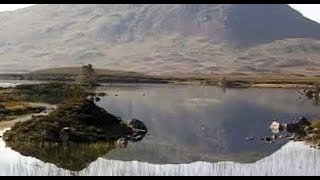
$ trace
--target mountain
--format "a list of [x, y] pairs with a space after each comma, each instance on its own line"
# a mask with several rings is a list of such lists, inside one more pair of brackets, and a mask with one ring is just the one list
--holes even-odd
[[0, 12], [0, 63], [1, 69], [22, 69], [33, 70], [56, 67], [82, 65], [88, 63], [100, 68], [133, 71], [151, 74], [205, 73], [218, 72], [256, 72], [271, 71], [275, 72], [288, 71], [307, 73], [316, 73], [320, 66], [320, 25], [304, 17], [298, 12], [286, 5], [276, 4], [147, 4], [61, 4], [52, 4], [48, 5], [38, 5], [10, 12]]

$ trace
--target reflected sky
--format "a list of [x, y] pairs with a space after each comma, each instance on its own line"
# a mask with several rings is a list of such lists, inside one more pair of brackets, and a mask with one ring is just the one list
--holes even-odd
[[[108, 92], [107, 96], [102, 98], [97, 104], [113, 114], [127, 120], [133, 118], [142, 120], [148, 128], [150, 135], [146, 136], [143, 141], [136, 143], [129, 143], [128, 147], [123, 149], [112, 149], [104, 155], [99, 154], [96, 161], [93, 157], [86, 169], [76, 173], [61, 169], [57, 165], [43, 162], [35, 158], [25, 157], [5, 146], [4, 142], [0, 140], [0, 174], [38, 174], [45, 173], [58, 175], [97, 174], [143, 174], [147, 173], [154, 174], [183, 174], [196, 173], [192, 169], [196, 168], [203, 169], [203, 174], [241, 174], [242, 170], [246, 173], [255, 173], [254, 169], [258, 167], [261, 171], [277, 165], [278, 156], [264, 165], [260, 165], [254, 162], [263, 162], [263, 158], [269, 156], [281, 148], [286, 142], [280, 142], [272, 144], [265, 144], [257, 139], [261, 136], [270, 135], [268, 128], [270, 122], [274, 119], [279, 119], [285, 122], [289, 122], [301, 115], [311, 118], [318, 116], [318, 107], [314, 106], [311, 101], [303, 99], [298, 100], [296, 90], [284, 89], [229, 89], [225, 92], [221, 89], [211, 86], [137, 85], [123, 86], [100, 87], [97, 92]], [[318, 158], [310, 154], [309, 160], [303, 163], [308, 166], [312, 163], [318, 163]], [[245, 136], [254, 136], [255, 140], [249, 142], [245, 141]], [[228, 164], [215, 163], [216, 162], [232, 161], [236, 163]], [[287, 172], [294, 171], [296, 167], [283, 169]], [[310, 169], [310, 173], [318, 174], [314, 169]], [[225, 171], [222, 167], [228, 167], [230, 172]], [[253, 164], [242, 165], [237, 163], [253, 163]], [[162, 167], [166, 172], [157, 170]], [[267, 173], [276, 173], [269, 169]], [[166, 164], [178, 164], [173, 166]], [[295, 158], [290, 155], [291, 160]], [[174, 173], [171, 169], [175, 169]]]
[[[265, 144], [258, 139], [262, 136], [270, 135], [268, 127], [272, 120], [277, 119], [287, 122], [293, 121], [293, 119], [303, 115], [309, 118], [313, 118], [317, 116], [318, 110], [310, 101], [298, 100], [296, 90], [284, 89], [229, 89], [224, 93], [222, 89], [212, 86], [185, 86], [163, 85], [142, 85], [129, 87], [121, 86], [105, 87], [97, 90], [108, 92], [109, 96], [102, 98], [98, 105], [108, 110], [109, 112], [125, 119], [137, 118], [143, 120], [150, 131], [151, 135], [146, 137], [143, 142], [130, 146], [125, 151], [131, 153], [122, 153], [118, 151], [107, 155], [106, 158], [110, 158], [132, 160], [141, 160], [152, 163], [183, 163], [204, 160], [211, 162], [215, 162], [221, 160], [234, 160], [242, 162], [252, 162], [268, 155], [280, 148], [284, 143]], [[248, 142], [244, 140], [248, 136], [254, 136], [256, 140]], [[180, 157], [178, 154], [184, 154]]]

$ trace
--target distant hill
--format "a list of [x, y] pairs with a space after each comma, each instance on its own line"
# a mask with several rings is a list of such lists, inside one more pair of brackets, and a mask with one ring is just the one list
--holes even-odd
[[[29, 75], [64, 75], [77, 75], [81, 74], [81, 67], [61, 67], [59, 68], [55, 68], [40, 70], [27, 73]], [[102, 75], [123, 76], [143, 76], [143, 74], [138, 73], [134, 72], [124, 71], [111, 70], [105, 69], [95, 69], [96, 74], [98, 75]]]
[[31, 70], [58, 67], [73, 66], [79, 66], [90, 63], [97, 68], [130, 71], [152, 74], [208, 73], [245, 72], [282, 72], [317, 73], [320, 67], [320, 25], [304, 17], [288, 5], [274, 4], [145, 4], [119, 4], [113, 5], [89, 4], [67, 5], [49, 4], [51, 5], [38, 5], [16, 11], [0, 13], [0, 66], [4, 69], [22, 69]]

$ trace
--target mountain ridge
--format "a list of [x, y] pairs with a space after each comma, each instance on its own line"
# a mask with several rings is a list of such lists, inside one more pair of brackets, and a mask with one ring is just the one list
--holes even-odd
[[119, 70], [125, 70], [151, 74], [164, 74], [225, 72], [297, 71], [305, 73], [316, 73], [309, 68], [318, 68], [320, 60], [320, 24], [306, 18], [300, 13], [287, 5], [275, 4], [262, 5], [258, 4], [249, 5], [243, 4], [193, 4], [165, 4], [155, 5], [151, 4], [105, 5], [49, 4], [51, 5], [38, 5], [10, 12], [0, 13], [0, 64], [2, 68], [13, 68], [33, 70], [57, 67], [82, 65], [90, 63], [97, 67]]

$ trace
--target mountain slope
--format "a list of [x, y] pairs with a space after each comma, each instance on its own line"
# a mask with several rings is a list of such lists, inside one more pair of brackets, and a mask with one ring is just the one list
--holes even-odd
[[[0, 64], [2, 69], [39, 69], [63, 66], [72, 66], [90, 63], [101, 68], [142, 72], [152, 74], [162, 74], [186, 72], [201, 73], [236, 71], [260, 71], [261, 61], [266, 61], [269, 66], [263, 66], [262, 70], [296, 70], [296, 60], [291, 61], [291, 57], [299, 58], [299, 68], [303, 71], [318, 64], [318, 49], [320, 49], [320, 24], [305, 18], [299, 13], [286, 5], [270, 5], [192, 4], [163, 4], [155, 5], [151, 4], [115, 5], [108, 4], [66, 5], [39, 5], [11, 12], [0, 13]], [[289, 47], [304, 53], [278, 51], [278, 45], [285, 49]], [[307, 53], [309, 63], [301, 64]], [[277, 67], [277, 62], [285, 64]], [[280, 44], [275, 40], [282, 40]]]

